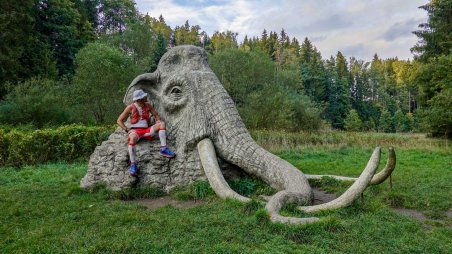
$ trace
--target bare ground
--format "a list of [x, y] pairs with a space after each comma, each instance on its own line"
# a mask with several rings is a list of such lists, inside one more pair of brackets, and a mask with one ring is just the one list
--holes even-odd
[[195, 207], [201, 205], [205, 203], [205, 201], [199, 200], [192, 200], [184, 201], [176, 200], [169, 196], [163, 196], [165, 197], [161, 197], [153, 199], [139, 199], [128, 202], [132, 202], [141, 204], [145, 206], [150, 210], [154, 210], [167, 206], [172, 206], [176, 208], [183, 209], [187, 209]]

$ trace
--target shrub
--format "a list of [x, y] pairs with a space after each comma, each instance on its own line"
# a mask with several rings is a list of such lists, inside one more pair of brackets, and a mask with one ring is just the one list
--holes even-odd
[[8, 132], [0, 129], [0, 166], [8, 165], [17, 166], [55, 161], [62, 161], [71, 162], [80, 159], [86, 159], [92, 153], [94, 149], [101, 141], [105, 140], [112, 131], [111, 127], [90, 127], [78, 125], [61, 126], [56, 129], [43, 129], [31, 131], [22, 131], [14, 129]]
[[30, 124], [38, 128], [55, 124], [67, 123], [69, 120], [69, 114], [65, 108], [66, 99], [64, 87], [60, 84], [52, 80], [35, 78], [30, 79], [30, 80], [17, 84], [11, 92], [6, 97], [4, 102], [0, 103], [0, 122], [4, 124], [9, 124], [13, 125], [22, 124]]

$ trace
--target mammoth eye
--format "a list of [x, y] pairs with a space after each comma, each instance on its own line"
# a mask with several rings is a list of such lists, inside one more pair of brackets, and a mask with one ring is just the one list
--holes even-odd
[[173, 86], [173, 87], [169, 89], [169, 91], [168, 95], [173, 101], [177, 101], [181, 99], [182, 99], [183, 95], [182, 88], [179, 86]]
[[170, 94], [175, 95], [181, 94], [182, 92], [180, 88], [181, 87], [173, 87], [170, 92]]

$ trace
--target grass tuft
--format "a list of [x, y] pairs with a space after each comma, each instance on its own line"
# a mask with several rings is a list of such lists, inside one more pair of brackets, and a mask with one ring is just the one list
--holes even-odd
[[260, 209], [259, 209], [254, 213], [254, 217], [257, 224], [260, 225], [264, 225], [269, 223], [270, 221], [270, 216], [267, 211], [263, 208]]
[[264, 203], [256, 199], [252, 198], [250, 202], [246, 202], [243, 206], [242, 211], [247, 215], [251, 215], [257, 212], [259, 209], [263, 209], [264, 207]]

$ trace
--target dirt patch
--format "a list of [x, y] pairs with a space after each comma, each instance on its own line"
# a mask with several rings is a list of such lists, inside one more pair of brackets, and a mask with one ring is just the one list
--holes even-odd
[[313, 188], [314, 197], [314, 201], [313, 205], [316, 205], [326, 203], [333, 200], [338, 197], [334, 194], [328, 193], [318, 188]]
[[141, 204], [145, 206], [150, 210], [155, 210], [169, 205], [180, 209], [187, 209], [195, 207], [204, 204], [205, 202], [201, 200], [194, 200], [184, 201], [176, 200], [169, 196], [165, 196], [163, 197], [152, 199], [140, 199], [129, 201], [128, 202], [138, 203]]
[[452, 227], [452, 218], [451, 220], [452, 211], [449, 210], [443, 213], [445, 218], [441, 219], [433, 219], [426, 216], [423, 211], [413, 209], [399, 208], [391, 208], [393, 211], [399, 214], [413, 218], [423, 223], [423, 224], [427, 229], [431, 229], [435, 226], [440, 227], [448, 227], [448, 228]]
[[445, 214], [450, 220], [452, 217], [452, 210], [449, 210], [445, 212]]
[[400, 208], [392, 208], [393, 211], [399, 214], [406, 216], [411, 217], [420, 221], [424, 221], [428, 219], [424, 214], [422, 211], [412, 209]]

